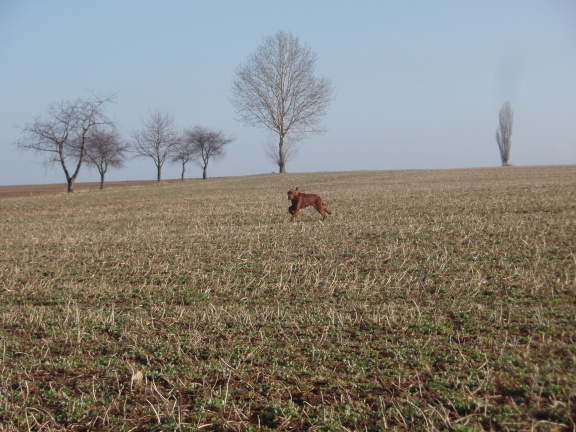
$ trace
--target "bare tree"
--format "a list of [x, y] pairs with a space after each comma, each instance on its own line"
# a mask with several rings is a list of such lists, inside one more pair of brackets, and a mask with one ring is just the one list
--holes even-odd
[[186, 131], [185, 135], [185, 139], [191, 146], [196, 163], [203, 169], [203, 179], [207, 179], [207, 170], [209, 162], [221, 159], [225, 156], [224, 147], [233, 141], [234, 138], [226, 137], [222, 131], [215, 131], [196, 126], [194, 129]]
[[116, 129], [112, 129], [107, 131], [100, 127], [93, 129], [89, 136], [85, 152], [85, 159], [88, 164], [96, 167], [100, 175], [100, 189], [104, 189], [104, 183], [105, 175], [110, 167], [119, 168], [124, 167], [124, 162], [128, 149], [128, 145], [122, 142]]
[[509, 166], [509, 161], [511, 145], [511, 140], [513, 121], [513, 112], [509, 102], [505, 102], [502, 106], [499, 115], [499, 125], [496, 134], [496, 138], [500, 153], [502, 166]]
[[[284, 162], [286, 163], [296, 157], [298, 153], [298, 141], [295, 137], [291, 136], [286, 136], [284, 139]], [[280, 165], [281, 161], [277, 143], [273, 140], [267, 140], [264, 145], [265, 153], [267, 158], [272, 161], [276, 165]]]
[[69, 194], [73, 192], [74, 184], [85, 158], [86, 147], [90, 133], [96, 127], [103, 125], [110, 125], [114, 123], [104, 114], [104, 105], [114, 99], [114, 95], [103, 97], [93, 94], [91, 98], [78, 98], [72, 101], [65, 101], [51, 105], [48, 109], [48, 115], [46, 120], [36, 116], [34, 122], [21, 128], [24, 135], [23, 139], [17, 143], [17, 147], [23, 150], [32, 150], [46, 156], [45, 165], [60, 164], [66, 176]]
[[171, 161], [175, 163], [181, 163], [182, 167], [181, 176], [182, 183], [185, 179], [185, 174], [186, 164], [190, 161], [197, 155], [197, 151], [192, 142], [187, 139], [187, 133], [185, 132], [184, 136], [175, 148], [173, 156]]
[[259, 126], [271, 131], [279, 136], [277, 164], [281, 173], [285, 172], [286, 158], [285, 140], [288, 135], [292, 136], [295, 142], [310, 134], [320, 134], [326, 132], [318, 124], [333, 97], [333, 88], [330, 80], [326, 78], [318, 78], [314, 75], [317, 56], [307, 45], [301, 45], [298, 38], [289, 33], [281, 31], [273, 36], [266, 38], [244, 65], [240, 65], [236, 70], [232, 88], [231, 101], [244, 124], [251, 126]]
[[143, 121], [143, 129], [132, 132], [133, 142], [131, 146], [132, 150], [137, 157], [147, 157], [152, 159], [157, 169], [157, 181], [161, 182], [161, 174], [164, 163], [172, 157], [181, 138], [174, 125], [174, 119], [173, 115], [157, 111], [153, 111], [147, 120]]

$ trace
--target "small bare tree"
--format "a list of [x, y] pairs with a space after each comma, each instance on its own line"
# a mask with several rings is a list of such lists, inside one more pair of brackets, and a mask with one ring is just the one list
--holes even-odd
[[499, 115], [499, 125], [496, 134], [496, 138], [500, 153], [502, 166], [509, 166], [509, 161], [511, 145], [511, 140], [513, 121], [513, 112], [509, 102], [505, 102], [502, 106]]
[[226, 137], [222, 131], [215, 131], [196, 126], [194, 129], [186, 131], [185, 135], [185, 139], [190, 145], [192, 150], [192, 154], [195, 158], [194, 160], [203, 170], [203, 179], [207, 179], [207, 170], [209, 162], [221, 159], [225, 156], [224, 147], [233, 141], [234, 138]]
[[116, 129], [106, 130], [100, 127], [93, 129], [89, 136], [86, 148], [85, 157], [87, 163], [96, 167], [100, 175], [100, 190], [104, 189], [104, 185], [105, 175], [110, 167], [116, 168], [120, 168], [124, 167], [124, 162], [128, 149], [128, 145], [122, 142]]
[[320, 134], [326, 131], [317, 125], [325, 113], [333, 94], [333, 88], [330, 80], [326, 78], [319, 78], [314, 75], [317, 56], [307, 45], [301, 45], [298, 38], [289, 33], [281, 31], [266, 39], [249, 58], [247, 63], [238, 67], [235, 72], [235, 78], [233, 82], [231, 102], [245, 124], [251, 126], [259, 126], [271, 131], [279, 137], [276, 162], [281, 173], [285, 172], [286, 159], [286, 136], [291, 135], [294, 143], [310, 134]]
[[141, 130], [133, 131], [131, 135], [133, 139], [131, 148], [136, 157], [152, 158], [157, 170], [157, 181], [161, 182], [161, 175], [163, 166], [166, 161], [171, 159], [181, 138], [174, 125], [175, 121], [173, 115], [157, 111], [153, 111], [148, 119], [143, 121], [143, 127]]
[[78, 98], [72, 101], [65, 101], [51, 105], [48, 109], [48, 115], [46, 120], [36, 117], [33, 123], [28, 124], [21, 129], [25, 137], [17, 143], [17, 147], [23, 150], [30, 150], [46, 155], [45, 165], [60, 164], [65, 174], [69, 193], [73, 193], [75, 181], [85, 160], [86, 147], [90, 135], [94, 128], [103, 125], [110, 125], [114, 123], [104, 114], [104, 105], [112, 101], [116, 97], [112, 95], [103, 97], [93, 94], [91, 98]]
[[175, 148], [173, 156], [171, 161], [175, 163], [180, 163], [182, 167], [181, 174], [181, 179], [183, 183], [185, 179], [186, 164], [192, 160], [197, 155], [197, 151], [192, 142], [187, 139], [187, 132], [185, 132], [183, 137]]

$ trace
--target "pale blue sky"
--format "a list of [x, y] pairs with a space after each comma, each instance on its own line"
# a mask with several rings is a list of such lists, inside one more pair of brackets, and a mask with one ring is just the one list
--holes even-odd
[[[495, 134], [500, 106], [509, 100], [515, 113], [510, 162], [516, 165], [576, 164], [576, 0], [423, 1], [254, 0], [218, 1], [154, 1], [0, 0], [0, 185], [66, 182], [61, 167], [44, 168], [41, 157], [14, 149], [21, 133], [15, 126], [32, 122], [35, 116], [45, 114], [50, 103], [88, 96], [91, 90], [100, 94], [117, 93], [118, 97], [108, 110], [125, 139], [153, 109], [173, 113], [179, 128], [201, 126], [221, 130], [236, 137], [226, 159], [209, 167], [209, 177], [276, 172], [277, 167], [265, 157], [264, 144], [270, 139], [265, 131], [241, 125], [229, 101], [234, 69], [254, 52], [263, 39], [281, 30], [292, 32], [318, 54], [317, 73], [332, 79], [336, 95], [323, 121], [327, 134], [310, 137], [300, 145], [298, 157], [287, 164], [288, 172], [484, 167], [500, 166]], [[125, 169], [110, 171], [106, 180], [155, 179], [155, 168], [151, 160], [129, 160]], [[97, 181], [97, 171], [83, 168], [77, 181]], [[163, 178], [178, 178], [179, 166], [164, 166]], [[189, 166], [190, 177], [201, 177], [201, 169]]]

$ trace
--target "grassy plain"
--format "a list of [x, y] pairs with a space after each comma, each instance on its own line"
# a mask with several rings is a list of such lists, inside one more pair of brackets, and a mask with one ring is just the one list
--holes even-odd
[[[292, 430], [333, 431], [421, 430], [472, 431], [576, 431], [576, 166], [292, 174], [232, 178], [0, 200], [0, 431]], [[294, 187], [320, 194], [334, 212], [324, 223], [312, 208], [304, 210], [295, 223], [288, 223], [286, 191]]]

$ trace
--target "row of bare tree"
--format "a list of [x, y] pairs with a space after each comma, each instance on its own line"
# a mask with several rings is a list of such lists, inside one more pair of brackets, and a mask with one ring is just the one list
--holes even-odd
[[162, 169], [166, 161], [182, 164], [182, 170], [181, 178], [184, 182], [186, 165], [190, 160], [200, 166], [203, 171], [203, 179], [207, 179], [207, 169], [210, 161], [221, 159], [225, 154], [225, 146], [233, 141], [232, 137], [228, 137], [221, 131], [216, 131], [197, 126], [192, 129], [188, 129], [181, 133], [175, 128], [173, 115], [157, 111], [152, 113], [148, 119], [144, 121], [143, 128], [132, 133], [133, 142], [131, 149], [137, 157], [151, 158], [157, 169], [157, 181], [160, 182]]
[[[61, 165], [66, 176], [69, 192], [73, 191], [74, 184], [83, 162], [96, 166], [101, 176], [101, 188], [104, 183], [104, 177], [109, 167], [122, 167], [127, 156], [151, 158], [157, 169], [157, 181], [161, 180], [162, 168], [166, 162], [181, 163], [183, 180], [187, 163], [192, 160], [202, 167], [203, 179], [207, 177], [208, 163], [224, 156], [224, 147], [234, 140], [220, 131], [209, 130], [198, 126], [182, 133], [175, 128], [173, 116], [158, 111], [151, 114], [141, 129], [131, 133], [131, 142], [125, 143], [121, 140], [113, 122], [105, 115], [104, 106], [114, 99], [114, 95], [104, 97], [93, 94], [91, 98], [82, 98], [49, 106], [47, 121], [36, 117], [34, 122], [23, 127], [24, 137], [17, 145], [21, 149], [34, 151], [47, 155], [46, 162]], [[333, 97], [333, 88], [330, 79], [315, 76], [316, 54], [292, 34], [281, 31], [266, 39], [244, 64], [237, 67], [232, 85], [231, 102], [245, 125], [260, 127], [278, 137], [278, 145], [268, 145], [266, 152], [282, 173], [286, 171], [286, 162], [296, 154], [296, 144], [311, 134], [320, 134], [326, 131], [318, 125]], [[501, 109], [499, 128], [496, 136], [503, 165], [508, 165], [512, 127], [512, 112], [508, 102]]]
[[186, 164], [193, 161], [203, 169], [203, 178], [207, 179], [207, 170], [209, 163], [224, 157], [224, 147], [234, 140], [220, 131], [211, 130], [198, 126], [181, 132], [176, 129], [173, 115], [157, 111], [151, 113], [148, 119], [144, 120], [142, 128], [132, 132], [130, 141], [123, 141], [114, 123], [106, 114], [104, 109], [106, 104], [114, 100], [115, 95], [103, 96], [93, 94], [91, 98], [82, 98], [50, 105], [46, 120], [39, 117], [22, 128], [24, 138], [16, 144], [20, 149], [33, 151], [45, 155], [45, 163], [60, 165], [65, 173], [69, 192], [73, 192], [75, 181], [83, 164], [96, 167], [100, 175], [100, 189], [104, 188], [105, 176], [109, 168], [122, 168], [128, 157], [149, 158], [153, 160], [157, 170], [157, 182], [161, 181], [162, 168], [166, 162], [182, 164], [182, 180], [184, 180]]
[[[84, 162], [98, 167], [102, 188], [105, 174], [109, 167], [122, 167], [128, 153], [132, 153], [136, 157], [147, 157], [153, 160], [157, 169], [157, 180], [161, 179], [162, 166], [168, 161], [181, 163], [183, 179], [187, 162], [195, 161], [203, 168], [203, 179], [207, 176], [208, 163], [224, 156], [224, 147], [233, 140], [220, 132], [199, 127], [180, 133], [175, 129], [173, 116], [155, 111], [144, 123], [142, 129], [132, 132], [130, 143], [123, 143], [112, 121], [105, 115], [104, 106], [114, 99], [114, 95], [102, 97], [93, 94], [91, 98], [59, 103], [49, 107], [47, 120], [36, 118], [34, 122], [23, 127], [24, 137], [17, 145], [20, 149], [36, 151], [47, 156], [46, 163], [61, 164], [66, 176], [69, 192], [73, 191], [74, 182]], [[267, 154], [279, 168], [280, 173], [286, 172], [286, 162], [296, 155], [296, 144], [308, 135], [326, 132], [318, 124], [332, 99], [333, 89], [330, 79], [315, 77], [316, 54], [291, 33], [281, 31], [270, 37], [266, 38], [245, 64], [241, 65], [236, 69], [232, 89], [231, 101], [245, 125], [258, 126], [278, 137], [278, 146], [268, 145]]]

